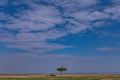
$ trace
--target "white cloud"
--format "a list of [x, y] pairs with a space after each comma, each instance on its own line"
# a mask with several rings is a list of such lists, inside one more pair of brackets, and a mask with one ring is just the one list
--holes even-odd
[[68, 12], [72, 12], [77, 11], [82, 8], [88, 8], [92, 6], [97, 4], [98, 3], [100, 2], [97, 0], [43, 0], [46, 1], [49, 3], [51, 3], [62, 8], [66, 11]]
[[88, 24], [84, 23], [81, 23], [80, 25], [80, 23], [76, 21], [76, 22], [73, 21], [72, 23], [75, 25], [68, 25], [65, 27], [68, 31], [69, 34], [77, 34], [81, 32], [90, 28], [92, 27]]
[[74, 17], [75, 19], [83, 22], [84, 21], [90, 21], [99, 20], [108, 19], [109, 18], [109, 14], [106, 14], [102, 12], [96, 11], [91, 11], [93, 12], [89, 11], [91, 12], [83, 11], [79, 11], [81, 12], [76, 12], [70, 15], [72, 16], [70, 17]]
[[8, 44], [5, 46], [12, 48], [17, 48], [29, 51], [30, 52], [38, 53], [42, 53], [48, 51], [50, 51], [58, 49], [71, 48], [73, 48], [71, 46], [67, 46], [59, 44], [56, 44], [44, 42], [26, 42], [28, 43], [24, 42], [26, 43], [20, 42], [22, 43], [14, 43]]
[[120, 51], [120, 48], [118, 46], [117, 48], [113, 47], [99, 47], [101, 48], [97, 48], [97, 50], [104, 51]]
[[19, 19], [12, 19], [11, 24], [4, 25], [7, 27], [7, 28], [15, 30], [17, 29], [18, 31], [18, 29], [22, 31], [34, 31], [38, 30], [37, 31], [41, 30], [45, 30], [53, 27], [58, 24], [62, 23], [62, 19], [58, 10], [53, 7], [41, 6], [38, 7], [34, 9], [23, 12], [23, 16], [22, 14]]
[[110, 15], [110, 18], [114, 20], [119, 20], [120, 16], [120, 6], [117, 6], [113, 7], [105, 9], [105, 12]]
[[7, 4], [7, 0], [0, 0], [0, 6], [3, 6]]
[[8, 16], [1, 12], [0, 15], [0, 20], [3, 20], [7, 18]]

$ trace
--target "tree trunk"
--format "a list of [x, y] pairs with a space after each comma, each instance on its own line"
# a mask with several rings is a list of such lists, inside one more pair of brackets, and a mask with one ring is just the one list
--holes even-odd
[[60, 72], [61, 74], [61, 78], [62, 76], [62, 71]]

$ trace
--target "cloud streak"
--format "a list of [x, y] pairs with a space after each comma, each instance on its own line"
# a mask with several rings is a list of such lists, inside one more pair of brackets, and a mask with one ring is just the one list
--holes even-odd
[[100, 47], [102, 48], [97, 48], [97, 50], [102, 51], [120, 51], [120, 48], [116, 47], [118, 48], [110, 47]]

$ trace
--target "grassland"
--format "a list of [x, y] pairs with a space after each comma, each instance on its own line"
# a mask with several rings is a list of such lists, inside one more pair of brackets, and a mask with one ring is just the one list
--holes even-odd
[[0, 80], [120, 80], [120, 75], [118, 74], [115, 75], [109, 74], [110, 75], [106, 74], [85, 74], [87, 75], [83, 74], [65, 74], [67, 75], [63, 75], [61, 78], [60, 75], [54, 76], [52, 77], [51, 75], [51, 77], [47, 75], [0, 75]]

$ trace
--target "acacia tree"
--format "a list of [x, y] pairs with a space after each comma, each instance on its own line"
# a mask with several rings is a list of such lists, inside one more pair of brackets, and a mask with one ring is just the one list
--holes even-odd
[[62, 73], [65, 71], [67, 71], [67, 68], [63, 67], [59, 67], [61, 68], [57, 68], [57, 71], [59, 71], [62, 77]]

